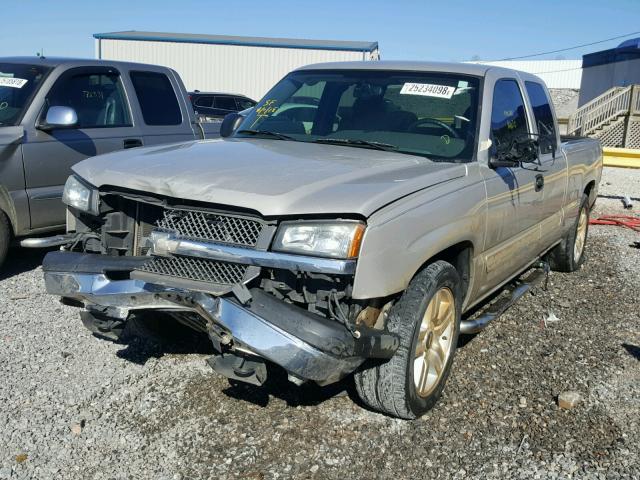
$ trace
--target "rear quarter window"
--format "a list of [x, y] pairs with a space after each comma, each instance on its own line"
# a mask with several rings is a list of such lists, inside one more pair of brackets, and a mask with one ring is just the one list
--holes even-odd
[[130, 77], [137, 95], [145, 124], [153, 126], [159, 126], [178, 125], [182, 123], [182, 116], [177, 98], [174, 90], [169, 79], [163, 73], [138, 71], [130, 73]]
[[237, 110], [237, 107], [233, 97], [223, 96], [214, 97], [214, 107], [218, 109], [233, 111]]
[[539, 83], [527, 81], [525, 85], [532, 107], [538, 130], [540, 147], [542, 153], [548, 153], [552, 152], [557, 141], [555, 127], [552, 110], [544, 88]]

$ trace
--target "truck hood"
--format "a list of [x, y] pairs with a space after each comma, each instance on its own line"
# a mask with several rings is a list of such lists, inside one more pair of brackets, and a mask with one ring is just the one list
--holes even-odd
[[137, 149], [93, 157], [76, 165], [73, 170], [81, 177], [98, 188], [113, 186], [170, 197], [244, 208], [256, 211], [265, 216], [307, 215], [314, 214], [358, 214], [367, 216], [384, 206], [408, 194], [466, 175], [465, 164], [436, 163], [422, 157], [360, 148], [266, 139], [219, 139]]

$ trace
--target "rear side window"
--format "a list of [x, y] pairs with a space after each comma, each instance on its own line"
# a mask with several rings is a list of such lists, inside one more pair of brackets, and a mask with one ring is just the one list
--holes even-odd
[[528, 130], [524, 101], [518, 84], [515, 80], [509, 79], [503, 79], [496, 82], [494, 90], [491, 120], [491, 129], [492, 139], [497, 148], [503, 147], [512, 143], [513, 140], [527, 136]]
[[198, 97], [195, 101], [194, 103], [196, 107], [200, 107], [211, 108], [213, 105], [213, 97]]
[[539, 84], [535, 82], [525, 82], [526, 89], [532, 106], [535, 119], [538, 128], [540, 148], [542, 153], [547, 153], [552, 152], [557, 141], [552, 111], [549, 102], [548, 98], [543, 87]]
[[116, 73], [95, 74], [89, 73], [78, 73], [64, 76], [57, 81], [47, 97], [47, 106], [66, 106], [74, 109], [78, 118], [78, 128], [102, 128], [131, 126], [131, 117], [120, 76]]
[[236, 101], [239, 110], [244, 110], [250, 108], [252, 108], [256, 103], [252, 100], [240, 97], [236, 97]]
[[165, 125], [178, 125], [182, 123], [182, 117], [177, 99], [173, 88], [169, 80], [166, 75], [154, 72], [131, 72], [130, 76], [140, 104], [144, 121], [148, 125], [160, 126]]
[[215, 108], [233, 111], [237, 110], [234, 98], [232, 97], [219, 96], [215, 97], [214, 104]]

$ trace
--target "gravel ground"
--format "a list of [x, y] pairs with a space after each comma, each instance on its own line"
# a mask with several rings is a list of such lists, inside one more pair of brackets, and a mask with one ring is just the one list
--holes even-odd
[[[622, 228], [591, 227], [585, 268], [574, 274], [552, 274], [547, 292], [538, 288], [480, 334], [461, 345], [444, 396], [434, 410], [417, 422], [400, 421], [369, 411], [354, 401], [350, 381], [326, 389], [311, 386], [295, 387], [276, 375], [264, 388], [232, 385], [205, 366], [206, 344], [149, 345], [138, 341], [116, 344], [94, 338], [82, 327], [76, 310], [62, 305], [45, 293], [39, 263], [43, 254], [15, 250], [0, 280], [0, 479], [133, 479], [412, 478], [640, 478], [640, 250], [630, 246], [640, 235]], [[640, 172], [606, 170], [602, 193], [613, 196], [623, 193], [640, 197]], [[570, 389], [579, 392], [584, 400], [573, 410], [558, 409], [557, 395]], [[622, 211], [619, 199], [600, 199], [595, 214]], [[544, 324], [550, 312], [559, 319]]]

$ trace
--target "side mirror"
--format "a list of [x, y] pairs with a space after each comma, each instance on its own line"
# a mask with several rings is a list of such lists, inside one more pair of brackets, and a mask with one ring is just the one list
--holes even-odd
[[492, 168], [505, 167], [515, 167], [525, 163], [530, 163], [535, 161], [538, 157], [539, 146], [537, 140], [527, 136], [513, 139], [510, 144], [503, 145], [501, 148], [493, 147], [490, 151], [490, 157], [489, 164]]
[[492, 156], [489, 161], [489, 164], [491, 168], [497, 168], [504, 167], [509, 168], [516, 167], [520, 165], [520, 162], [513, 160], [509, 160], [499, 159], [496, 157]]
[[224, 138], [231, 136], [234, 132], [238, 128], [245, 117], [239, 113], [235, 112], [231, 112], [225, 116], [220, 127], [220, 136]]
[[78, 120], [77, 113], [73, 108], [65, 106], [51, 106], [47, 111], [46, 118], [44, 124], [39, 125], [39, 128], [43, 130], [50, 130], [62, 128], [71, 128], [77, 126]]
[[538, 158], [540, 149], [538, 140], [531, 138], [527, 138], [518, 143], [518, 151], [520, 156], [521, 162], [528, 163], [535, 162]]

